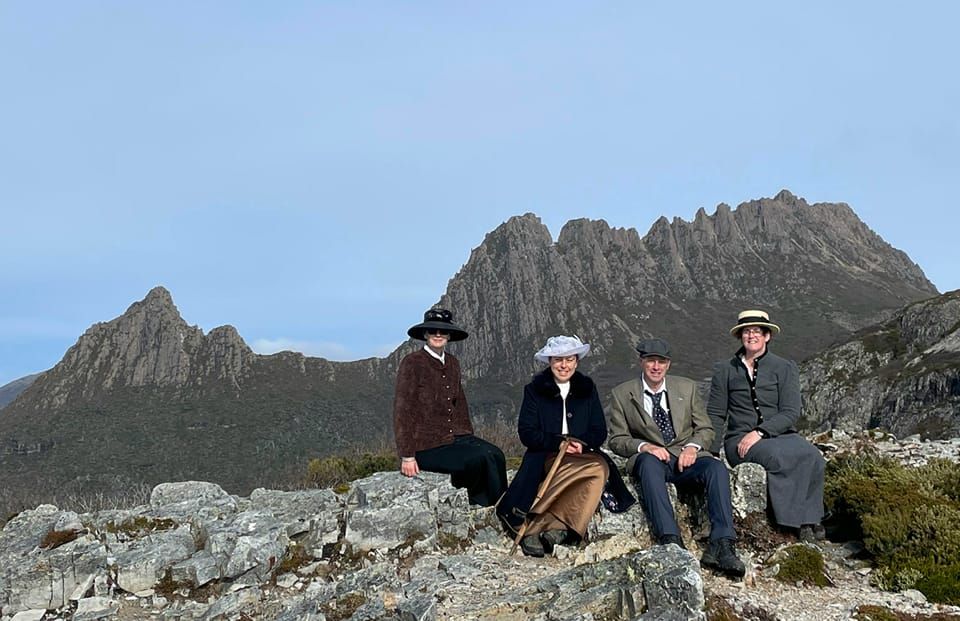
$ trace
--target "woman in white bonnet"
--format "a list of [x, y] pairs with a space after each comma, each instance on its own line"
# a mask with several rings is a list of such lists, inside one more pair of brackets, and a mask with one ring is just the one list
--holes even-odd
[[[590, 519], [597, 509], [609, 477], [613, 477], [606, 502], [611, 509], [623, 511], [635, 501], [607, 456], [599, 449], [608, 435], [601, 402], [594, 381], [577, 370], [580, 360], [588, 355], [591, 347], [575, 336], [551, 336], [534, 357], [548, 366], [526, 385], [518, 420], [518, 436], [527, 449], [522, 464], [497, 509], [498, 515], [512, 531], [517, 532], [526, 518], [529, 524], [520, 545], [526, 555], [537, 556], [551, 553], [554, 545], [577, 542], [584, 538]], [[538, 502], [533, 504], [539, 486], [555, 459], [561, 459], [560, 466]], [[560, 444], [565, 437], [573, 438], [564, 455], [558, 455]]]

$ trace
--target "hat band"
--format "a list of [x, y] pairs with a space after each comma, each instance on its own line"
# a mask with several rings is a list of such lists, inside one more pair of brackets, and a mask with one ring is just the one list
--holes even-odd
[[767, 318], [759, 316], [753, 316], [751, 317], [747, 317], [739, 318], [737, 324], [756, 323], [770, 323], [770, 320]]

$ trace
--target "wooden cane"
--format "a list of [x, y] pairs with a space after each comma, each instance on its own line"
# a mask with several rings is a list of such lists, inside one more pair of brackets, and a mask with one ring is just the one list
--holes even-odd
[[[560, 465], [567, 448], [574, 439], [565, 437], [561, 442], [558, 450], [559, 452], [546, 476], [540, 485], [534, 500], [530, 508], [533, 509], [545, 493], [549, 486], [556, 472]], [[520, 542], [524, 536], [529, 525], [528, 519], [525, 515], [524, 520], [511, 548], [510, 555], [514, 554]]]

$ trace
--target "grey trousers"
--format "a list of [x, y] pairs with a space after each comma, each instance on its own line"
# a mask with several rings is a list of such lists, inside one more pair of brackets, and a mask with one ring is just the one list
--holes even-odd
[[798, 433], [788, 433], [775, 437], [762, 439], [754, 444], [742, 460], [737, 453], [737, 447], [742, 435], [728, 437], [724, 443], [728, 464], [735, 466], [746, 461], [762, 465], [767, 471], [768, 498], [776, 523], [782, 526], [797, 528], [805, 524], [817, 524], [823, 519], [823, 496], [825, 461], [820, 451]]

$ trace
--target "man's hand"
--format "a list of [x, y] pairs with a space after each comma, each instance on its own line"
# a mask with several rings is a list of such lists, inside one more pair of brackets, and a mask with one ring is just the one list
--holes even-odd
[[669, 452], [663, 447], [650, 443], [646, 443], [640, 448], [640, 452], [645, 452], [653, 455], [661, 461], [668, 462], [670, 458]]
[[737, 446], [738, 455], [743, 459], [752, 446], [762, 439], [762, 438], [758, 432], [754, 430], [743, 436]]
[[405, 476], [410, 477], [418, 475], [420, 472], [417, 462], [415, 458], [403, 458], [401, 461], [401, 471]]
[[566, 454], [580, 454], [584, 451], [581, 443], [577, 441], [572, 441], [567, 444], [566, 450]]
[[686, 468], [694, 464], [698, 455], [698, 449], [694, 446], [685, 446], [681, 452], [678, 459], [678, 469], [681, 473]]

